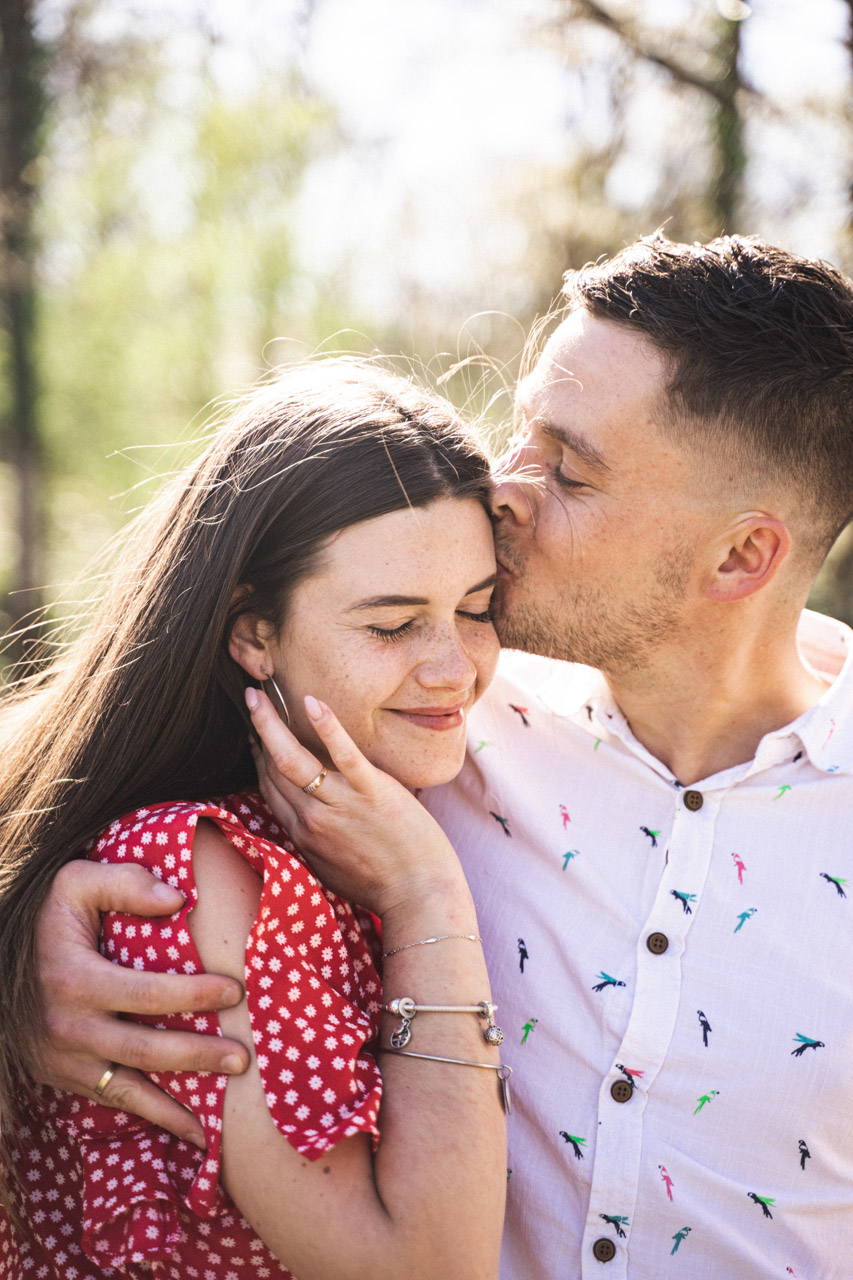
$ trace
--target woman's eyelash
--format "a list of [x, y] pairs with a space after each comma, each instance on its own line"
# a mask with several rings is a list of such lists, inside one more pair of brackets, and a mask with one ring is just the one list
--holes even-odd
[[388, 629], [384, 629], [374, 625], [368, 625], [367, 629], [370, 633], [383, 641], [390, 642], [400, 638], [410, 630], [413, 625], [413, 621], [409, 620], [396, 628]]
[[[414, 626], [414, 620], [409, 620], [398, 627], [390, 629], [381, 628], [375, 625], [368, 625], [367, 630], [377, 638], [385, 642], [392, 642], [403, 637]], [[492, 623], [492, 615], [488, 610], [474, 613], [463, 610], [457, 610], [458, 615], [468, 620], [479, 623]]]

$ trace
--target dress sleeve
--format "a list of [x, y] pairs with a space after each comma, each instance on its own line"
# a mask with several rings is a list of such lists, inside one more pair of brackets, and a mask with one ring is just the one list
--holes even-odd
[[[256, 1052], [268, 1106], [276, 1125], [298, 1152], [315, 1160], [344, 1138], [363, 1132], [370, 1134], [375, 1148], [379, 1137], [377, 1119], [381, 1095], [381, 1077], [373, 1054], [379, 1033], [381, 987], [372, 952], [375, 943], [368, 919], [343, 900], [324, 889], [287, 844], [273, 843], [270, 815], [248, 797], [243, 804], [252, 812], [239, 814], [250, 831], [255, 821], [259, 826], [253, 840], [264, 859], [264, 884], [258, 917], [249, 939], [246, 958], [247, 994]], [[221, 828], [233, 844], [243, 836], [220, 821]]]
[[[144, 919], [115, 912], [103, 917], [101, 947], [105, 955], [120, 965], [161, 972], [202, 973], [203, 967], [186, 922], [198, 898], [192, 868], [192, 840], [199, 817], [212, 820], [264, 879], [260, 909], [246, 949], [246, 990], [258, 1063], [271, 1116], [290, 1144], [313, 1161], [348, 1136], [365, 1131], [377, 1144], [381, 1077], [371, 1049], [377, 1037], [381, 991], [370, 947], [350, 905], [324, 890], [296, 855], [258, 796], [240, 796], [219, 805], [169, 804], [139, 810], [111, 826], [89, 853], [91, 859], [106, 862], [136, 861], [183, 892], [186, 902], [173, 917]], [[135, 1117], [68, 1094], [45, 1090], [47, 1122], [75, 1139], [82, 1156], [84, 1182], [83, 1247], [90, 1258], [106, 1267], [166, 1257], [181, 1235], [180, 1216], [186, 1210], [200, 1218], [213, 1217], [231, 1205], [219, 1187], [222, 1115], [227, 1075], [150, 1072], [151, 1079], [195, 1114], [206, 1133], [206, 1153]], [[216, 1013], [134, 1018], [150, 1025], [222, 1035]]]

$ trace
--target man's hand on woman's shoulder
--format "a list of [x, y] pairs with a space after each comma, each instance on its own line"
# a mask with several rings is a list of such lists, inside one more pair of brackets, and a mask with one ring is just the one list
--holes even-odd
[[212, 974], [174, 975], [137, 971], [116, 965], [99, 955], [98, 944], [101, 912], [119, 911], [144, 917], [173, 914], [184, 902], [180, 892], [136, 866], [115, 866], [76, 860], [64, 865], [54, 880], [40, 916], [37, 934], [37, 959], [45, 1032], [40, 1058], [31, 1065], [37, 1081], [95, 1099], [95, 1086], [111, 1065], [119, 1065], [98, 1101], [133, 1113], [203, 1147], [203, 1131], [194, 1116], [143, 1076], [144, 1071], [203, 1071], [241, 1073], [249, 1062], [246, 1049], [236, 1041], [196, 1033], [159, 1030], [120, 1018], [120, 1012], [151, 1015], [215, 1010], [237, 1005], [244, 994], [236, 981]]

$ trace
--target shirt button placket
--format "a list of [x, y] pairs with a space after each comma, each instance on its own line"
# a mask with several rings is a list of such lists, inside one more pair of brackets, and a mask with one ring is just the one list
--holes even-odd
[[[636, 986], [629, 1024], [613, 1061], [625, 1065], [614, 1069], [603, 1083], [599, 1107], [599, 1127], [582, 1264], [584, 1280], [600, 1273], [602, 1263], [607, 1261], [607, 1276], [627, 1276], [627, 1256], [640, 1171], [646, 1099], [670, 1045], [681, 997], [681, 956], [695, 913], [672, 915], [672, 891], [695, 894], [698, 903], [708, 874], [718, 801], [691, 787], [679, 793], [664, 866], [652, 906], [638, 941]], [[606, 1214], [621, 1215], [629, 1236], [620, 1243], [601, 1235], [601, 1217]], [[636, 1085], [625, 1076], [632, 1070], [639, 1073]], [[666, 933], [658, 926], [666, 923]]]

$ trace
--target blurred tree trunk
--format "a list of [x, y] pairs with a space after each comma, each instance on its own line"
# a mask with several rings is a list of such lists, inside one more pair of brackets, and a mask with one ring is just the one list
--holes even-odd
[[[662, 69], [677, 83], [700, 91], [713, 102], [714, 174], [709, 193], [709, 218], [713, 235], [735, 230], [745, 167], [744, 128], [741, 101], [745, 93], [756, 94], [744, 80], [740, 65], [741, 25], [750, 10], [736, 0], [728, 0], [719, 6], [721, 13], [715, 20], [718, 33], [711, 55], [713, 63], [711, 74], [697, 71], [672, 53], [656, 47], [629, 18], [616, 17], [595, 0], [571, 0], [570, 13], [576, 18], [589, 20], [617, 35], [638, 59], [644, 60]], [[738, 17], [722, 16], [723, 8]]]
[[739, 62], [742, 21], [721, 17], [717, 49], [719, 76], [717, 83], [720, 92], [715, 101], [713, 128], [716, 141], [716, 175], [711, 194], [713, 212], [719, 233], [737, 231], [736, 221], [746, 161], [744, 145], [744, 123], [739, 103], [740, 91], [744, 87], [740, 75]]
[[17, 508], [15, 525], [18, 541], [10, 606], [14, 624], [19, 624], [41, 606], [39, 565], [42, 542], [42, 450], [39, 432], [34, 346], [36, 309], [34, 210], [37, 196], [39, 143], [45, 114], [45, 97], [42, 85], [42, 55], [34, 35], [33, 0], [2, 0], [0, 7], [0, 319], [4, 332], [9, 391], [2, 426], [4, 451], [11, 464], [15, 481]]

